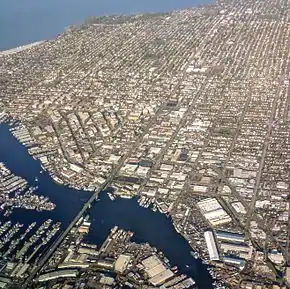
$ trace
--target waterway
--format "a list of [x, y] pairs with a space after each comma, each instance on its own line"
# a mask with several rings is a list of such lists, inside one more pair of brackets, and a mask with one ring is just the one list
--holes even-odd
[[[26, 180], [29, 186], [39, 186], [37, 192], [42, 195], [49, 197], [50, 200], [57, 205], [56, 209], [52, 212], [44, 212], [40, 214], [37, 212], [21, 209], [16, 209], [8, 219], [17, 220], [20, 215], [24, 219], [18, 219], [24, 222], [32, 222], [36, 220], [41, 221], [50, 218], [61, 221], [65, 227], [71, 221], [78, 210], [80, 210], [82, 205], [89, 197], [91, 193], [84, 191], [79, 191], [63, 186], [61, 186], [54, 182], [48, 173], [46, 172], [41, 173], [41, 168], [40, 161], [33, 159], [28, 153], [26, 147], [19, 143], [15, 137], [10, 133], [8, 124], [0, 124], [0, 161], [4, 163], [14, 174]], [[38, 182], [34, 181], [38, 177]]]
[[[147, 242], [158, 249], [165, 253], [172, 265], [177, 265], [182, 273], [186, 273], [194, 278], [200, 288], [205, 289], [212, 288], [211, 284], [211, 280], [205, 266], [200, 261], [193, 258], [190, 253], [191, 249], [189, 245], [183, 237], [175, 231], [170, 219], [161, 213], [140, 207], [135, 199], [118, 199], [111, 201], [105, 193], [101, 193], [99, 201], [95, 202], [90, 211], [90, 216], [92, 224], [88, 239], [91, 243], [99, 245], [103, 242], [112, 227], [116, 225], [126, 230], [132, 230], [135, 234], [132, 241], [141, 242]], [[89, 197], [91, 193], [72, 189], [54, 182], [47, 172], [40, 173], [41, 169], [40, 162], [34, 159], [29, 155], [27, 149], [10, 133], [8, 124], [0, 124], [0, 161], [4, 163], [13, 173], [27, 180], [30, 185], [35, 185], [35, 178], [38, 177], [38, 188], [37, 193], [42, 194], [50, 198], [57, 206], [53, 212], [37, 212], [29, 210], [19, 209], [15, 210], [9, 218], [12, 222], [20, 222], [24, 224], [28, 224], [34, 221], [40, 224], [48, 218], [62, 222], [64, 228], [70, 222], [80, 209], [82, 205]]]
[[[144, 1], [138, 0], [51, 0], [47, 1], [41, 0], [0, 0], [0, 51], [41, 40], [49, 39], [64, 31], [66, 27], [80, 23], [90, 16], [170, 11], [174, 9], [181, 9], [214, 2], [210, 0], [148, 0]], [[103, 241], [112, 227], [116, 225], [124, 229], [133, 231], [135, 234], [133, 240], [137, 242], [147, 242], [164, 252], [173, 265], [178, 265], [180, 271], [186, 273], [194, 278], [201, 289], [212, 288], [210, 278], [205, 266], [199, 260], [195, 260], [190, 254], [190, 247], [183, 237], [176, 232], [170, 220], [165, 215], [140, 207], [135, 200], [118, 199], [112, 202], [105, 194], [101, 194], [100, 199], [91, 209], [92, 227], [88, 237], [91, 242], [100, 245]], [[0, 124], [0, 159], [14, 174], [27, 180], [30, 186], [38, 185], [37, 193], [49, 197], [57, 206], [53, 212], [37, 212], [29, 210], [15, 209], [9, 219], [14, 222], [20, 222], [27, 225], [36, 220], [40, 225], [44, 220], [50, 218], [56, 221], [61, 221], [63, 229], [70, 222], [80, 209], [82, 205], [90, 196], [89, 192], [75, 190], [55, 183], [47, 172], [40, 173], [41, 169], [40, 162], [34, 159], [28, 154], [27, 149], [16, 140], [10, 132], [7, 124]], [[37, 177], [39, 182], [34, 182]]]
[[67, 27], [73, 25], [83, 22], [85, 18], [92, 16], [154, 12], [164, 12], [179, 9], [187, 8], [203, 4], [213, 3], [213, 0], [121, 0], [0, 0], [0, 51], [9, 49], [26, 44], [41, 40], [45, 40], [53, 38]]

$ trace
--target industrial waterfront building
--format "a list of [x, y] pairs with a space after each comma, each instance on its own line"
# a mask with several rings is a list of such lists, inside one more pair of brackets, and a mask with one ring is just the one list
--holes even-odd
[[205, 239], [208, 251], [209, 257], [211, 261], [216, 261], [220, 259], [219, 256], [218, 250], [217, 248], [215, 239], [213, 234], [212, 231], [206, 231], [204, 234]]

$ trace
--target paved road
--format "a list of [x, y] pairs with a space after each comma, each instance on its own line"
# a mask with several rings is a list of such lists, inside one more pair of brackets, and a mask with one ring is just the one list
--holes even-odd
[[93, 202], [98, 196], [100, 192], [104, 189], [105, 189], [108, 184], [109, 181], [108, 181], [100, 187], [100, 189], [96, 191], [84, 205], [83, 207], [76, 216], [66, 229], [57, 239], [52, 245], [46, 253], [40, 260], [38, 264], [31, 273], [23, 285], [23, 288], [30, 288], [28, 287], [27, 287], [40, 270], [45, 264], [57, 248], [62, 242], [68, 234], [73, 227], [74, 227], [77, 222], [86, 211]]
[[104, 184], [96, 191], [94, 193], [83, 206], [82, 208], [75, 217], [66, 229], [57, 239], [51, 246], [46, 253], [42, 257], [37, 265], [32, 271], [22, 286], [23, 289], [28, 287], [29, 285], [41, 269], [52, 255], [57, 248], [62, 242], [81, 217], [89, 208], [99, 195], [99, 193], [105, 189], [109, 185], [110, 185], [119, 172], [121, 168], [124, 164], [126, 160], [131, 154], [140, 144], [147, 133], [149, 129], [156, 121], [157, 117], [164, 107], [164, 105], [161, 105], [156, 113], [148, 123], [145, 128], [143, 132], [136, 141], [131, 148], [122, 158], [118, 165], [112, 172], [110, 176]]
[[[267, 153], [268, 147], [270, 143], [271, 135], [276, 113], [277, 105], [277, 97], [276, 97], [273, 104], [269, 121], [267, 133], [265, 137], [265, 140], [263, 148], [260, 162], [257, 175], [255, 184], [253, 192], [253, 196], [250, 205], [249, 209], [247, 212], [247, 219], [246, 228], [249, 229], [252, 218], [254, 211], [256, 202], [258, 198], [259, 191], [261, 179]], [[279, 95], [278, 92], [277, 95]]]
[[[288, 232], [287, 243], [286, 247], [287, 257], [286, 261], [287, 261], [288, 266], [290, 266], [290, 221], [288, 221]], [[288, 216], [289, 216], [288, 220], [290, 220], [290, 205], [288, 211]]]

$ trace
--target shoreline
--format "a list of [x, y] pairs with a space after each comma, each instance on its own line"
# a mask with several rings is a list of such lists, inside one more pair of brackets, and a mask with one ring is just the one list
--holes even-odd
[[31, 43], [23, 45], [17, 47], [2, 51], [0, 51], [0, 57], [8, 55], [16, 54], [17, 53], [33, 47], [36, 46], [37, 46], [44, 43], [46, 41], [44, 40], [40, 41], [38, 41]]
[[[127, 11], [129, 12], [121, 11], [103, 11], [97, 16], [98, 11], [96, 9], [93, 13], [97, 14], [91, 14], [91, 10], [85, 16], [80, 19], [73, 19], [71, 22], [65, 23], [59, 27], [56, 31], [51, 34], [34, 38], [35, 39], [46, 39], [44, 40], [37, 40], [31, 43], [29, 42], [18, 43], [18, 46], [5, 45], [2, 51], [0, 48], [0, 56], [7, 55], [22, 51], [23, 49], [18, 50], [14, 52], [12, 50], [20, 48], [28, 49], [25, 47], [34, 44], [40, 44], [47, 41], [55, 39], [59, 35], [65, 33], [69, 29], [73, 27], [78, 27], [93, 19], [100, 18], [111, 18], [126, 17], [139, 16], [159, 14], [163, 14], [175, 12], [183, 10], [208, 8], [207, 7], [218, 4], [217, 0], [194, 1], [187, 6], [180, 5], [180, 7], [170, 7], [163, 10], [157, 8], [157, 10], [152, 9], [152, 10], [146, 7], [141, 8], [141, 10]], [[11, 53], [5, 53], [11, 51]], [[97, 9], [99, 7], [94, 7]]]

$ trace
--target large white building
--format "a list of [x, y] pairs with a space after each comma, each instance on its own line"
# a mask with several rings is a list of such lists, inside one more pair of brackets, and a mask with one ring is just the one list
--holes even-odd
[[174, 276], [174, 273], [169, 269], [165, 269], [167, 270], [163, 271], [160, 273], [149, 279], [149, 282], [154, 286], [158, 286], [162, 284], [168, 279]]
[[131, 259], [131, 257], [127, 255], [121, 254], [118, 258], [115, 263], [115, 271], [121, 273], [123, 273], [126, 269]]
[[216, 261], [220, 259], [215, 240], [213, 233], [210, 231], [206, 231], [204, 234], [205, 239], [209, 255], [211, 261]]
[[154, 286], [158, 286], [162, 284], [168, 279], [173, 276], [174, 276], [174, 273], [164, 265], [160, 259], [155, 255], [153, 255], [142, 261], [142, 263], [145, 271], [148, 275], [149, 279], [149, 283], [150, 283]]
[[43, 274], [38, 277], [38, 282], [43, 282], [60, 278], [72, 278], [77, 276], [78, 272], [78, 270], [57, 270], [59, 271], [55, 271]]
[[207, 198], [197, 203], [197, 205], [203, 215], [208, 221], [212, 226], [216, 226], [226, 224], [231, 222], [231, 218], [222, 207], [218, 201], [214, 198]]

